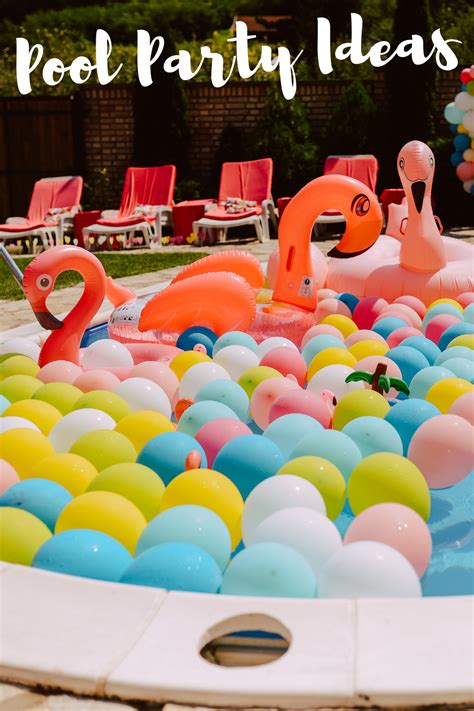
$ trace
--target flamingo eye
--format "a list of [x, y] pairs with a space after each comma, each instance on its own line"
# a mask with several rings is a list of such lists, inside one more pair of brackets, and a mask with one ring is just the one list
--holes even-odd
[[429, 158], [430, 166], [433, 167], [434, 165], [434, 160], [433, 156], [430, 156]]
[[400, 169], [404, 169], [405, 162], [404, 158], [401, 158], [399, 161], [399, 165]]
[[363, 194], [358, 194], [352, 201], [351, 209], [357, 216], [361, 217], [367, 214], [370, 208], [370, 201], [368, 197]]
[[44, 290], [44, 291], [50, 288], [52, 283], [52, 279], [49, 275], [43, 274], [36, 280], [36, 284], [39, 290]]

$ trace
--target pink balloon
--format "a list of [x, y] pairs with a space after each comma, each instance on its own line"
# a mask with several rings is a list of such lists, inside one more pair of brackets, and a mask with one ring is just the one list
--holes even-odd
[[81, 375], [83, 371], [81, 367], [69, 361], [63, 360], [58, 360], [49, 363], [43, 366], [38, 373], [36, 377], [44, 383], [61, 382], [71, 384]]
[[442, 414], [434, 417], [424, 422], [415, 432], [410, 443], [407, 456], [421, 471], [427, 480], [429, 487], [434, 489], [450, 487], [463, 479], [472, 471], [474, 458], [474, 427], [464, 418], [451, 414]]
[[456, 298], [456, 299], [460, 305], [464, 308], [469, 305], [469, 304], [474, 303], [474, 292], [465, 292], [461, 294]]
[[294, 349], [286, 347], [278, 347], [266, 353], [260, 361], [260, 365], [274, 368], [285, 376], [290, 374], [294, 376], [300, 386], [304, 386], [307, 370], [307, 365], [301, 353]]
[[[374, 373], [376, 368], [379, 363], [383, 363], [387, 365], [387, 376], [401, 379], [402, 377], [400, 369], [396, 363], [388, 357], [374, 355], [372, 356], [368, 356], [360, 360], [354, 367], [355, 370], [359, 371], [364, 371]], [[394, 398], [398, 394], [395, 388], [391, 388], [388, 393], [384, 393], [385, 397], [390, 398]], [[368, 389], [371, 387], [368, 383], [364, 383], [365, 388]]]
[[170, 400], [172, 401], [179, 387], [179, 380], [176, 375], [167, 364], [160, 362], [150, 361], [146, 361], [132, 367], [129, 377], [142, 377], [152, 381], [160, 386], [165, 392]]
[[20, 481], [20, 479], [14, 468], [6, 461], [0, 458], [0, 494], [2, 494], [11, 486], [16, 483]]
[[472, 425], [474, 425], [474, 392], [472, 391], [464, 394], [455, 400], [450, 409], [449, 413], [465, 419]]
[[412, 327], [414, 326], [407, 326], [395, 329], [392, 333], [388, 335], [387, 340], [388, 345], [392, 348], [398, 346], [402, 341], [411, 336], [423, 336], [422, 330]]
[[375, 320], [380, 314], [384, 307], [388, 306], [388, 302], [382, 298], [374, 296], [370, 296], [363, 299], [357, 304], [354, 310], [352, 318], [356, 324], [360, 329], [370, 329], [372, 326]]
[[393, 317], [400, 318], [408, 322], [408, 325], [421, 329], [422, 325], [422, 320], [416, 311], [409, 306], [402, 304], [392, 304], [385, 308], [384, 308], [377, 320], [387, 317]]
[[318, 324], [313, 326], [307, 330], [303, 337], [300, 348], [302, 350], [308, 341], [312, 338], [318, 335], [332, 335], [338, 338], [342, 341], [344, 341], [344, 336], [337, 328], [330, 324]]
[[410, 295], [402, 295], [394, 300], [393, 304], [403, 304], [408, 306], [415, 310], [416, 313], [423, 319], [427, 309], [424, 303], [418, 298], [414, 296]]
[[464, 161], [458, 165], [456, 169], [456, 173], [459, 179], [464, 182], [470, 180], [474, 177], [474, 164], [470, 162]]
[[319, 289], [317, 293], [318, 301], [321, 301], [328, 298], [332, 298], [336, 296], [338, 292], [332, 289], [328, 288], [321, 288], [323, 289]]
[[111, 391], [115, 389], [120, 382], [119, 378], [111, 372], [105, 370], [98, 369], [86, 371], [77, 377], [73, 384], [84, 392], [89, 392], [95, 390], [104, 390]]
[[399, 551], [413, 566], [418, 576], [422, 577], [430, 562], [432, 553], [432, 541], [430, 532], [425, 522], [419, 514], [409, 507], [398, 503], [380, 503], [364, 510], [356, 517], [349, 527], [344, 537], [344, 545], [358, 541], [375, 541], [383, 543]]
[[322, 321], [326, 316], [337, 314], [346, 316], [352, 318], [351, 312], [348, 306], [343, 302], [335, 298], [326, 298], [321, 301], [318, 304], [315, 311], [315, 320], [318, 322]]
[[425, 336], [436, 344], [437, 344], [445, 330], [450, 326], [461, 321], [462, 319], [452, 314], [439, 314], [430, 320], [425, 330]]
[[250, 412], [253, 419], [262, 430], [268, 426], [269, 422], [269, 413], [274, 403], [282, 396], [290, 391], [301, 389], [295, 379], [289, 378], [272, 377], [265, 380], [256, 387], [250, 399]]
[[381, 335], [374, 331], [367, 329], [362, 329], [352, 333], [346, 338], [345, 343], [348, 348], [357, 343], [361, 341], [367, 340], [371, 340], [379, 342], [383, 344], [387, 344], [387, 342]]
[[243, 434], [251, 434], [250, 428], [240, 420], [227, 418], [219, 418], [211, 421], [202, 426], [195, 436], [195, 438], [205, 451], [207, 459], [208, 467], [212, 468], [215, 458], [222, 447], [231, 440]]
[[328, 403], [320, 396], [308, 390], [299, 389], [281, 396], [276, 401], [270, 409], [269, 418], [270, 423], [278, 418], [288, 414], [296, 413], [305, 414], [315, 419], [325, 428], [329, 428], [332, 418], [332, 412]]

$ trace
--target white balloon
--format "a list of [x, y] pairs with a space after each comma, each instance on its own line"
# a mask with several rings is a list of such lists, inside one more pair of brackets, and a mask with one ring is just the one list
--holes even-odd
[[351, 391], [364, 389], [363, 382], [356, 382], [346, 383], [345, 378], [350, 374], [356, 371], [352, 368], [342, 364], [332, 364], [322, 368], [314, 374], [308, 384], [308, 389], [316, 394], [320, 395], [325, 389], [333, 392], [337, 400], [341, 399], [345, 395]]
[[454, 102], [457, 108], [461, 111], [467, 112], [474, 109], [474, 96], [472, 96], [466, 91], [460, 91], [456, 96]]
[[[180, 398], [189, 398], [194, 399], [199, 391], [205, 384], [214, 380], [231, 380], [230, 376], [226, 369], [220, 365], [221, 364], [214, 362], [204, 362], [198, 363], [188, 369], [184, 374], [180, 382], [178, 391]], [[216, 355], [220, 355], [224, 349]]]
[[282, 337], [270, 337], [258, 344], [256, 352], [260, 361], [264, 356], [264, 355], [274, 349], [282, 347], [286, 347], [291, 348], [298, 351], [297, 346], [290, 340], [286, 338]]
[[415, 570], [405, 557], [395, 549], [382, 543], [371, 541], [359, 541], [344, 546], [332, 556], [322, 570], [319, 577], [319, 597], [324, 598], [370, 598], [393, 597], [421, 597], [421, 585]]
[[171, 415], [171, 406], [170, 401], [164, 389], [154, 382], [146, 378], [136, 377], [126, 379], [114, 388], [114, 392], [126, 400], [131, 409], [135, 411], [140, 410], [153, 410], [161, 413], [170, 419]]
[[6, 416], [0, 418], [0, 433], [3, 433], [13, 429], [30, 429], [40, 431], [38, 427], [32, 422], [25, 418], [18, 416]]
[[93, 408], [83, 408], [69, 413], [56, 423], [50, 431], [48, 437], [56, 452], [68, 452], [77, 439], [84, 434], [91, 431], [100, 430], [113, 430], [117, 424], [112, 417], [103, 411]]
[[273, 542], [285, 544], [299, 552], [311, 566], [318, 580], [322, 568], [326, 563], [342, 546], [341, 536], [333, 522], [320, 512], [307, 507], [283, 508], [262, 521], [249, 536], [247, 546], [263, 542]]
[[131, 367], [134, 365], [133, 358], [126, 346], [119, 342], [112, 339], [100, 339], [89, 346], [83, 351], [82, 358], [82, 365], [84, 369], [88, 370], [100, 368], [110, 368]]
[[471, 192], [471, 190], [474, 185], [474, 180], [470, 180], [468, 181], [464, 181], [463, 183], [463, 187], [466, 193], [467, 192], [469, 195]]
[[315, 486], [301, 477], [287, 474], [269, 477], [256, 486], [250, 493], [245, 502], [241, 523], [243, 540], [246, 546], [258, 525], [267, 518], [277, 511], [288, 508], [301, 507], [312, 509], [326, 516], [326, 508], [323, 498]]
[[240, 377], [247, 369], [258, 366], [260, 359], [256, 352], [244, 346], [235, 345], [226, 346], [217, 352], [214, 356], [214, 362], [220, 364], [227, 372], [230, 376], [232, 380], [237, 381]]
[[13, 355], [23, 355], [31, 358], [36, 362], [38, 361], [40, 352], [40, 346], [30, 339], [19, 337], [8, 339], [0, 344], [0, 355], [12, 354]]
[[474, 110], [470, 110], [465, 113], [463, 117], [462, 124], [466, 130], [470, 133], [474, 133]]

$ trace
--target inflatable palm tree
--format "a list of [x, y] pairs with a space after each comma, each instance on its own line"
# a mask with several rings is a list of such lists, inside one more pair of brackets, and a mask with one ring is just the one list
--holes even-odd
[[406, 383], [402, 380], [398, 378], [393, 378], [386, 375], [387, 369], [387, 365], [379, 362], [374, 373], [363, 371], [356, 371], [348, 375], [345, 380], [346, 383], [363, 381], [371, 385], [371, 389], [379, 394], [388, 393], [391, 388], [392, 388], [409, 396], [410, 390]]

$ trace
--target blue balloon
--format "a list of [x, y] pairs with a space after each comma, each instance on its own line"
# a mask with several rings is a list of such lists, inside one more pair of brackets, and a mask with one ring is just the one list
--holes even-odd
[[237, 345], [246, 347], [255, 352], [257, 348], [257, 344], [254, 338], [245, 332], [237, 331], [229, 331], [220, 336], [214, 344], [213, 351], [213, 356], [215, 356], [218, 351], [225, 347], [232, 345]]
[[133, 559], [128, 550], [115, 539], [108, 535], [99, 531], [86, 529], [73, 529], [64, 531], [53, 536], [42, 545], [36, 554], [32, 564], [33, 567], [54, 572], [106, 581], [118, 582]]
[[200, 444], [192, 437], [187, 434], [180, 432], [165, 432], [149, 440], [138, 455], [137, 462], [146, 466], [154, 471], [159, 475], [166, 486], [170, 483], [170, 481], [185, 470], [186, 460], [191, 451], [197, 450], [201, 456], [201, 468], [207, 468], [207, 459], [204, 451]]
[[347, 292], [342, 293], [337, 295], [336, 298], [346, 304], [353, 314], [355, 308], [360, 300], [357, 296]]
[[440, 355], [441, 351], [434, 342], [420, 335], [418, 336], [411, 336], [403, 340], [399, 345], [414, 348], [422, 353], [427, 358], [429, 365], [433, 365], [436, 359]]
[[230, 407], [240, 420], [247, 422], [249, 415], [249, 399], [244, 389], [236, 382], [229, 380], [213, 380], [202, 386], [195, 398], [195, 402], [208, 401], [215, 401]]
[[449, 344], [455, 338], [460, 335], [473, 334], [474, 332], [474, 324], [469, 323], [461, 321], [452, 325], [447, 328], [441, 336], [438, 343], [439, 348], [443, 351], [447, 348]]
[[199, 402], [195, 403], [186, 409], [179, 420], [178, 427], [178, 432], [187, 434], [194, 437], [204, 424], [216, 419], [228, 418], [235, 419], [239, 419], [237, 415], [231, 408], [224, 404], [211, 400], [202, 400]]
[[297, 551], [285, 545], [269, 542], [255, 544], [243, 550], [232, 559], [224, 574], [221, 589], [221, 594], [295, 598], [310, 598], [316, 595], [316, 579], [313, 571], [306, 559]]
[[455, 377], [454, 376], [453, 372], [446, 367], [437, 366], [430, 366], [419, 371], [413, 378], [410, 384], [410, 397], [416, 399], [424, 399], [431, 386], [442, 379]]
[[471, 383], [474, 383], [474, 362], [465, 358], [452, 358], [447, 361], [447, 365], [452, 372], [453, 372], [455, 377], [461, 378], [466, 380]]
[[193, 350], [196, 345], [203, 345], [206, 349], [207, 355], [212, 357], [213, 347], [217, 339], [217, 334], [210, 329], [204, 326], [195, 326], [187, 329], [181, 333], [177, 340], [176, 345], [177, 347], [187, 351]]
[[452, 123], [450, 125], [450, 130], [454, 135], [458, 135], [458, 124]]
[[347, 483], [354, 468], [362, 458], [362, 455], [359, 448], [348, 435], [340, 431], [322, 429], [306, 435], [295, 447], [290, 456], [290, 460], [304, 456], [317, 456], [328, 460], [334, 464], [342, 473]]
[[441, 414], [438, 408], [431, 403], [421, 399], [411, 398], [406, 400], [399, 402], [388, 411], [385, 417], [385, 421], [389, 423], [396, 429], [400, 436], [403, 444], [403, 454], [406, 456], [410, 442], [416, 430], [426, 421], [431, 418]]
[[403, 445], [400, 436], [394, 427], [388, 422], [380, 418], [371, 416], [362, 416], [354, 419], [344, 426], [342, 432], [350, 437], [358, 447], [364, 459], [374, 453], [387, 452], [403, 455]]
[[468, 360], [474, 361], [474, 351], [466, 346], [453, 346], [440, 353], [435, 362], [435, 366], [443, 366], [449, 368], [448, 361], [454, 358], [464, 358]]
[[468, 304], [464, 309], [463, 314], [463, 318], [465, 322], [470, 323], [474, 323], [474, 303], [473, 303]]
[[130, 584], [191, 592], [216, 593], [220, 588], [222, 577], [219, 567], [213, 557], [200, 547], [192, 544], [176, 542], [158, 544], [146, 550], [133, 560], [121, 578], [121, 582]]
[[25, 510], [39, 518], [53, 532], [57, 519], [62, 511], [73, 497], [64, 487], [52, 481], [41, 478], [32, 478], [23, 480], [9, 487], [0, 498], [0, 506], [17, 508]]
[[450, 162], [453, 167], [457, 167], [459, 165], [464, 161], [463, 154], [457, 151], [456, 151], [451, 154], [450, 158]]
[[453, 140], [454, 146], [457, 152], [463, 153], [466, 149], [470, 148], [471, 142], [470, 136], [466, 134], [460, 134], [458, 133]]
[[389, 350], [385, 355], [397, 364], [401, 371], [403, 380], [409, 385], [411, 381], [417, 372], [430, 365], [429, 361], [420, 351], [408, 346], [398, 346]]
[[322, 425], [316, 420], [308, 415], [297, 413], [292, 413], [278, 418], [269, 424], [263, 435], [273, 441], [280, 449], [285, 459], [288, 459], [295, 447], [306, 435], [322, 429]]
[[430, 322], [435, 316], [445, 314], [449, 314], [462, 318], [462, 312], [457, 307], [452, 304], [448, 303], [440, 303], [427, 310], [422, 322], [422, 332], [425, 333], [427, 327]]
[[5, 396], [0, 394], [0, 416], [11, 404]]
[[275, 474], [284, 464], [285, 460], [280, 449], [273, 441], [261, 435], [248, 434], [241, 435], [226, 443], [218, 453], [214, 461], [213, 468], [230, 478], [239, 490], [245, 500], [255, 486], [265, 479]]
[[380, 335], [385, 339], [395, 330], [403, 327], [407, 327], [409, 324], [401, 319], [396, 317], [385, 317], [376, 322], [372, 327], [372, 330]]
[[135, 551], [136, 557], [146, 550], [161, 543], [186, 543], [196, 545], [211, 555], [222, 570], [226, 567], [230, 559], [232, 547], [230, 535], [226, 525], [215, 512], [203, 506], [191, 505], [181, 505], [163, 511], [149, 522], [143, 531], [138, 541]]
[[302, 354], [307, 365], [309, 365], [314, 357], [320, 352], [328, 348], [334, 347], [341, 348], [346, 348], [345, 343], [335, 336], [327, 334], [322, 334], [312, 337], [306, 344], [303, 349]]

